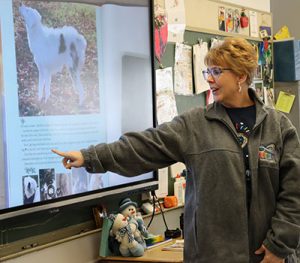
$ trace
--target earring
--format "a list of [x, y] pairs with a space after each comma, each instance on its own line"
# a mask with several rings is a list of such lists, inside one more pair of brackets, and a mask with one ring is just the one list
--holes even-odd
[[239, 87], [238, 91], [241, 92], [242, 88], [242, 87], [239, 81], [238, 83], [238, 87]]

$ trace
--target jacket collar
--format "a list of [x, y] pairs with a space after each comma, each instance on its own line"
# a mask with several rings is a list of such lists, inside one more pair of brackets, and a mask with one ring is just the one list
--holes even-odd
[[[205, 118], [209, 119], [213, 120], [213, 119], [228, 123], [230, 126], [231, 122], [227, 113], [224, 106], [221, 104], [215, 102], [207, 106], [205, 114]], [[262, 101], [260, 99], [252, 88], [248, 88], [248, 93], [252, 100], [254, 100], [256, 109], [256, 122], [253, 128], [254, 128], [260, 124], [264, 119], [267, 115], [266, 107]]]

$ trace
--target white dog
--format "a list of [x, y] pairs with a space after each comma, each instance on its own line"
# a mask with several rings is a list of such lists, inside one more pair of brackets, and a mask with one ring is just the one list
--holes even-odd
[[57, 72], [61, 72], [64, 66], [68, 67], [73, 84], [79, 95], [79, 104], [82, 104], [84, 97], [84, 91], [80, 77], [81, 70], [85, 62], [85, 54], [87, 42], [83, 36], [77, 32], [76, 28], [69, 26], [65, 26], [61, 28], [50, 28], [43, 25], [41, 16], [38, 11], [32, 8], [23, 5], [19, 7], [19, 11], [25, 21], [27, 32], [28, 44], [33, 56], [38, 69], [39, 76], [38, 91], [38, 97], [41, 102], [45, 91], [45, 101], [47, 101], [50, 95], [51, 76]]

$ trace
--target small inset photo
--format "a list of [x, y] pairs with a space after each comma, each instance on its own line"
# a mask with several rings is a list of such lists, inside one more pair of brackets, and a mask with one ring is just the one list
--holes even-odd
[[101, 189], [104, 187], [104, 183], [102, 177], [104, 175], [100, 174], [91, 174], [93, 173], [89, 174], [89, 179], [88, 190], [91, 191]]
[[38, 181], [38, 175], [32, 175], [28, 176], [23, 176], [22, 180], [23, 190], [23, 204], [29, 204], [40, 201], [40, 191]]
[[75, 168], [77, 169], [72, 169], [72, 193], [75, 194], [76, 194], [88, 191], [87, 178], [87, 173], [85, 169], [83, 168]]
[[67, 196], [72, 194], [71, 173], [57, 173], [56, 176], [56, 196], [59, 197]]
[[40, 191], [41, 201], [48, 200], [50, 200], [56, 198], [56, 193], [55, 174], [55, 170], [53, 169], [41, 169], [39, 170], [40, 186]]

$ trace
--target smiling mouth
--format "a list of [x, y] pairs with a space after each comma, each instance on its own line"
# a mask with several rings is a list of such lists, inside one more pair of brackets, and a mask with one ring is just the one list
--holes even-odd
[[213, 94], [217, 92], [219, 90], [216, 88], [211, 88], [211, 90]]

